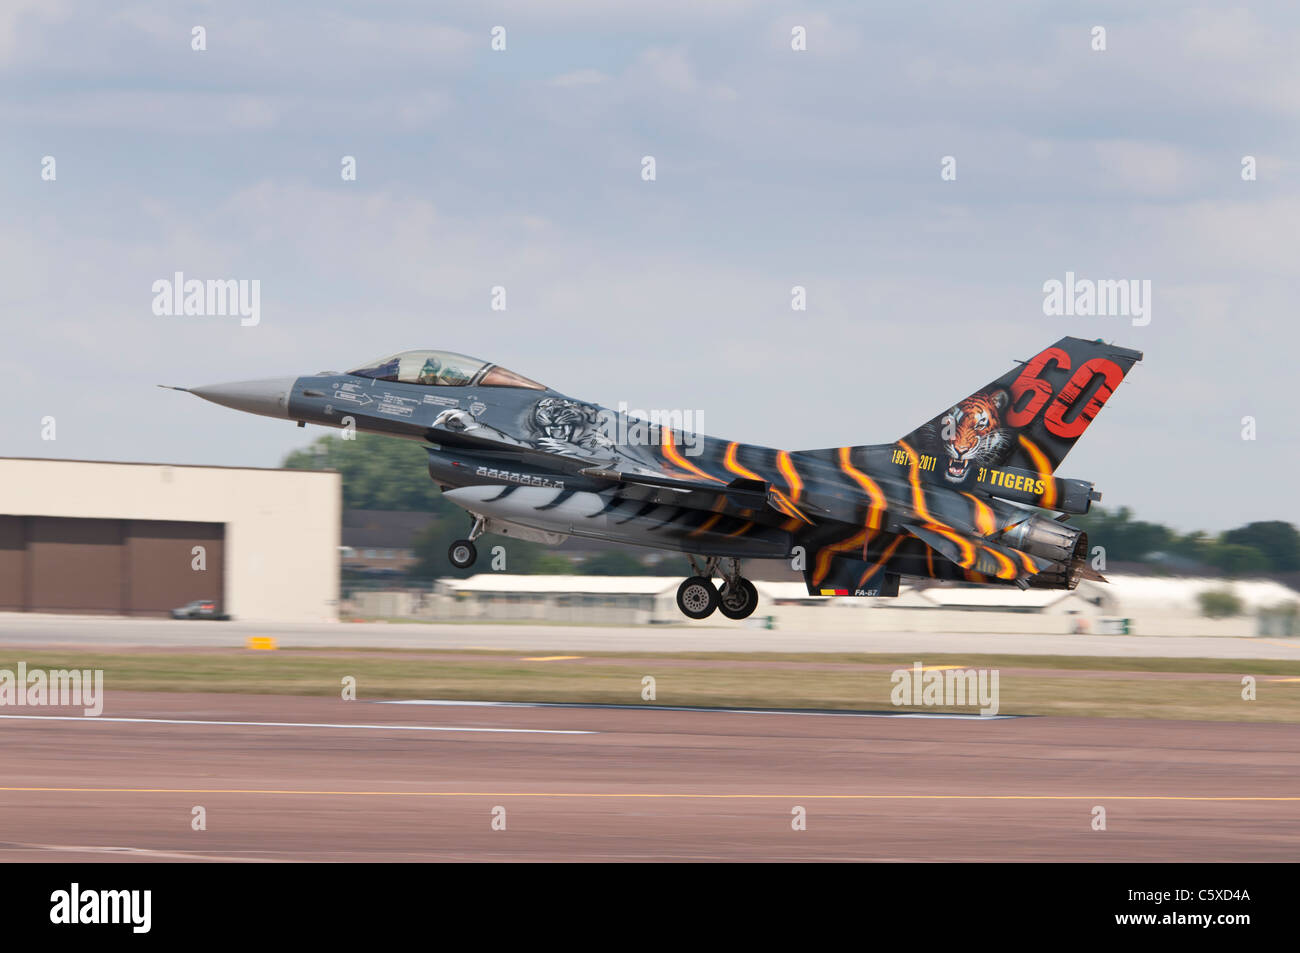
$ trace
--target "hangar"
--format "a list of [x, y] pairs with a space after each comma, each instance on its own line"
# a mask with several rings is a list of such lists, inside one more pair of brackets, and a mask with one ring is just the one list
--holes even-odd
[[195, 599], [213, 600], [232, 617], [254, 621], [334, 621], [337, 617], [342, 480], [337, 472], [40, 459], [0, 458], [0, 611], [61, 612], [160, 616]]

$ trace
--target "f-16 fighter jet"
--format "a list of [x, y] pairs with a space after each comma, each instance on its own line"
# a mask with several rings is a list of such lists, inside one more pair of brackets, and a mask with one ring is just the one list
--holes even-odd
[[1100, 498], [1090, 482], [1057, 478], [1055, 470], [1142, 354], [1134, 350], [1067, 336], [890, 443], [809, 450], [782, 450], [705, 437], [660, 420], [650, 422], [569, 397], [499, 365], [441, 350], [406, 350], [348, 371], [190, 388], [205, 400], [253, 413], [422, 441], [428, 453], [428, 472], [449, 500], [469, 513], [470, 531], [450, 547], [449, 562], [462, 569], [476, 562], [475, 541], [485, 532], [555, 544], [572, 535], [686, 553], [694, 573], [678, 587], [677, 606], [692, 620], [718, 612], [735, 620], [749, 616], [759, 601], [754, 585], [741, 574], [741, 559], [782, 559], [802, 570], [810, 595], [873, 597], [897, 595], [902, 576], [1068, 590], [1084, 578], [1102, 579], [1089, 565], [1087, 535], [1064, 521]]

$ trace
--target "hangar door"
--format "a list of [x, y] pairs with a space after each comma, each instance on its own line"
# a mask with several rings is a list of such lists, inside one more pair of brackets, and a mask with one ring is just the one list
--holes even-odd
[[[35, 516], [0, 516], [0, 610], [160, 615], [195, 599], [214, 599], [224, 607], [224, 524], [170, 521], [90, 519]], [[203, 547], [201, 569], [195, 569], [195, 547]]]

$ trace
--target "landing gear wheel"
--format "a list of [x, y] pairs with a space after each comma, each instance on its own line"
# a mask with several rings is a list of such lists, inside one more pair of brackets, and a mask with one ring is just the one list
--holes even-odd
[[477, 557], [476, 547], [470, 540], [462, 539], [452, 543], [448, 551], [448, 559], [453, 566], [458, 569], [465, 569], [473, 565]]
[[719, 605], [719, 596], [710, 579], [703, 576], [692, 576], [684, 580], [679, 587], [676, 598], [678, 607], [683, 614], [692, 619], [703, 619], [712, 614]]
[[719, 595], [719, 603], [718, 608], [725, 617], [735, 620], [739, 620], [749, 617], [754, 611], [758, 602], [758, 596], [755, 586], [747, 579], [739, 578], [735, 586], [725, 583]]

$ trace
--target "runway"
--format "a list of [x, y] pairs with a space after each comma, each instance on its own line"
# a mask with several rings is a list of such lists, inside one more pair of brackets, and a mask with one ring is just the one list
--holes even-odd
[[[988, 860], [1291, 861], [1300, 853], [1300, 734], [1288, 725], [1057, 718], [943, 719], [748, 712], [392, 704], [304, 697], [113, 692], [99, 720], [61, 709], [9, 709], [25, 717], [1, 719], [0, 858], [7, 861], [709, 860], [980, 861]], [[1105, 808], [1106, 830], [1092, 829], [1097, 807]], [[207, 830], [193, 830], [196, 806], [201, 808]], [[807, 829], [792, 829], [801, 808]]]
[[905, 632], [894, 633], [776, 629], [698, 624], [638, 626], [581, 626], [481, 623], [293, 623], [211, 622], [15, 613], [0, 613], [0, 644], [55, 647], [242, 647], [250, 636], [271, 636], [284, 648], [355, 647], [451, 650], [474, 649], [592, 652], [602, 651], [695, 652], [790, 652], [883, 653], [904, 652], [1149, 657], [1257, 658], [1300, 660], [1300, 639], [1264, 638], [1126, 636]]

